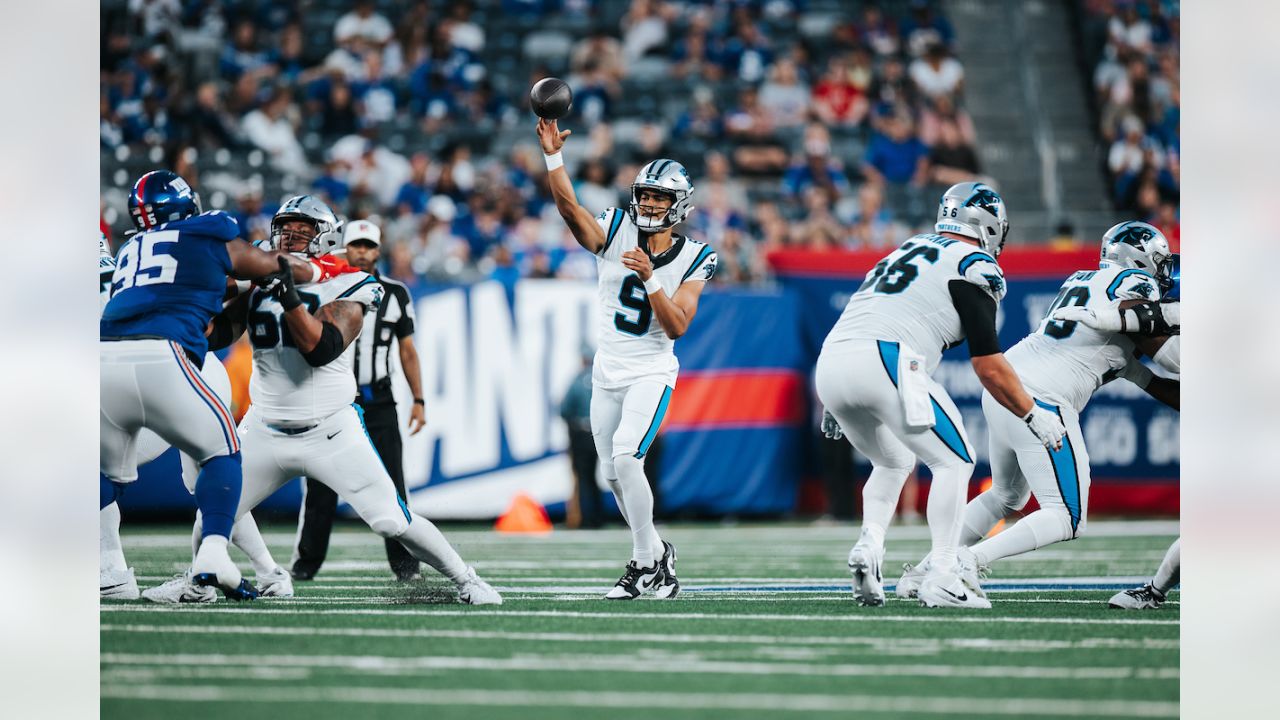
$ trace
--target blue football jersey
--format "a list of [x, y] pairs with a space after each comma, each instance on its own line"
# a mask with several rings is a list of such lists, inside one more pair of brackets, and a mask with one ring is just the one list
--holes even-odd
[[225, 244], [240, 236], [238, 223], [230, 216], [217, 210], [167, 223], [134, 236], [119, 250], [112, 279], [111, 298], [104, 309], [100, 325], [100, 336], [113, 338], [146, 336], [166, 338], [177, 342], [197, 357], [203, 358], [207, 351], [206, 328], [212, 317], [222, 309], [227, 277], [233, 268]]

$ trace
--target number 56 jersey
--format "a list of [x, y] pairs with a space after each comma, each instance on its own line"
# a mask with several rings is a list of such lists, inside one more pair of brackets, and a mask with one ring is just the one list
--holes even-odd
[[[255, 287], [249, 301], [247, 330], [253, 350], [253, 372], [249, 385], [250, 396], [260, 418], [268, 424], [289, 427], [303, 427], [315, 424], [352, 403], [357, 392], [352, 365], [355, 343], [351, 343], [337, 358], [320, 367], [312, 367], [299, 351], [283, 318], [283, 307], [271, 294]], [[350, 301], [360, 304], [366, 312], [376, 309], [382, 298], [383, 288], [373, 276], [363, 272], [341, 274], [326, 281], [298, 286], [299, 294], [307, 310], [313, 314], [321, 307], [334, 301]]]
[[852, 340], [874, 340], [897, 341], [925, 357], [927, 373], [932, 373], [940, 362], [942, 351], [965, 340], [959, 315], [955, 308], [950, 289], [950, 282], [961, 281], [977, 285], [999, 303], [1006, 291], [1003, 273], [994, 259], [974, 245], [935, 234], [921, 234], [911, 238], [879, 262], [850, 299], [841, 316], [825, 340], [824, 349], [835, 344]]
[[1115, 377], [1133, 357], [1134, 345], [1125, 334], [1100, 331], [1072, 321], [1055, 321], [1050, 317], [1055, 309], [1067, 306], [1082, 306], [1100, 313], [1113, 310], [1123, 300], [1155, 301], [1159, 299], [1158, 284], [1154, 277], [1141, 269], [1126, 269], [1107, 263], [1099, 270], [1079, 271], [1068, 277], [1038, 328], [1007, 352], [1006, 357], [1032, 394], [1051, 403], [1069, 406], [1080, 412], [1097, 389]]
[[[597, 258], [598, 271], [597, 352], [593, 368], [593, 384], [604, 389], [617, 389], [627, 387], [644, 378], [660, 380], [669, 387], [674, 387], [679, 365], [673, 351], [674, 341], [666, 335], [652, 310], [643, 283], [637, 275], [621, 263], [622, 253], [640, 246], [642, 236], [624, 208], [610, 208], [596, 217], [605, 234], [606, 241]], [[714, 275], [718, 256], [708, 245], [674, 234], [672, 246], [661, 254], [652, 257], [655, 275], [667, 296], [673, 296], [684, 282], [705, 282]]]

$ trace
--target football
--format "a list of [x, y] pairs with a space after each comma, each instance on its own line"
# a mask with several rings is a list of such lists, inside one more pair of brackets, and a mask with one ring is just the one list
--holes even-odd
[[570, 110], [572, 103], [572, 92], [568, 84], [559, 78], [549, 77], [535, 83], [530, 92], [531, 108], [539, 117], [550, 120], [556, 120], [565, 116]]

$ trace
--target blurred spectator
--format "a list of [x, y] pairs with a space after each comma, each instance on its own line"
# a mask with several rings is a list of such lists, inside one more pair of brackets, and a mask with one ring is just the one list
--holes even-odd
[[304, 54], [304, 38], [301, 25], [297, 23], [291, 23], [281, 31], [278, 43], [268, 51], [268, 61], [276, 70], [280, 81], [288, 83], [296, 83], [304, 79], [307, 74], [306, 61]]
[[841, 168], [839, 161], [830, 156], [830, 138], [826, 127], [818, 123], [810, 123], [805, 129], [803, 155], [787, 171], [783, 179], [783, 186], [787, 193], [797, 199], [803, 196], [810, 187], [822, 187], [835, 200], [848, 189], [848, 181]]
[[351, 86], [351, 94], [358, 102], [358, 111], [362, 125], [373, 125], [389, 122], [396, 114], [396, 98], [394, 85], [382, 70], [383, 55], [374, 49], [364, 53], [364, 64], [360, 74]]
[[818, 186], [810, 186], [803, 195], [804, 207], [803, 219], [792, 226], [791, 235], [793, 243], [815, 250], [836, 250], [844, 245], [845, 231], [832, 212], [834, 199], [826, 189]]
[[709, 243], [713, 247], [720, 248], [728, 232], [733, 230], [740, 231], [745, 229], [745, 218], [731, 206], [729, 195], [723, 185], [713, 185], [704, 189], [700, 189], [701, 201], [695, 213], [690, 217], [690, 224], [701, 241]]
[[958, 183], [978, 180], [979, 162], [976, 150], [971, 144], [965, 141], [955, 120], [947, 119], [939, 123], [937, 140], [931, 149], [929, 154], [930, 176], [934, 183], [947, 186]]
[[632, 0], [629, 10], [621, 20], [623, 52], [628, 61], [632, 62], [646, 55], [652, 50], [665, 46], [668, 38], [668, 25], [675, 15], [675, 9], [657, 0]]
[[391, 39], [393, 32], [392, 24], [382, 15], [376, 12], [376, 3], [372, 0], [357, 0], [353, 9], [339, 18], [334, 27], [334, 37], [339, 46], [354, 42], [369, 46], [380, 47]]
[[798, 126], [805, 121], [809, 102], [809, 89], [800, 79], [795, 62], [788, 58], [782, 58], [770, 69], [768, 81], [764, 83], [759, 92], [759, 103], [769, 112], [776, 127], [785, 128]]
[[203, 149], [230, 148], [239, 146], [234, 119], [226, 112], [221, 100], [221, 93], [217, 84], [213, 82], [204, 82], [197, 88], [189, 122], [191, 134], [189, 140], [192, 144]]
[[583, 74], [570, 80], [574, 93], [572, 108], [574, 118], [588, 129], [609, 118], [612, 101], [620, 92], [616, 83], [607, 76], [595, 62], [587, 62], [583, 68]]
[[1163, 233], [1168, 240], [1172, 251], [1176, 253], [1180, 252], [1180, 221], [1177, 207], [1172, 201], [1161, 202], [1154, 217], [1149, 221]]
[[757, 83], [763, 79], [767, 68], [772, 62], [773, 54], [769, 47], [769, 43], [757, 24], [748, 19], [738, 22], [732, 35], [726, 39], [720, 58], [727, 75], [740, 81], [750, 83]]
[[283, 172], [305, 177], [312, 173], [296, 134], [298, 115], [286, 90], [277, 90], [261, 107], [248, 113], [243, 120], [242, 128], [247, 138], [253, 145], [266, 152], [273, 167]]
[[720, 111], [715, 103], [713, 91], [704, 86], [699, 86], [694, 90], [690, 107], [680, 114], [673, 125], [671, 133], [673, 138], [696, 138], [706, 141], [720, 140], [724, 135], [724, 123]]
[[427, 204], [431, 196], [431, 191], [428, 178], [430, 167], [430, 158], [425, 152], [414, 153], [410, 161], [410, 176], [400, 188], [397, 194], [395, 202], [395, 215], [420, 215], [426, 211]]
[[951, 25], [941, 14], [935, 12], [931, 0], [911, 0], [908, 14], [901, 24], [901, 35], [905, 40], [906, 48], [911, 55], [917, 58], [925, 54], [929, 47], [936, 44], [941, 44], [946, 47], [951, 47], [954, 35]]
[[882, 63], [879, 74], [873, 82], [870, 94], [871, 114], [875, 116], [883, 116], [898, 112], [905, 112], [914, 104], [915, 96], [914, 85], [907, 76], [905, 68], [901, 62], [895, 58], [888, 58]]
[[351, 189], [345, 178], [346, 171], [342, 164], [330, 158], [325, 164], [323, 170], [311, 185], [312, 190], [316, 193], [333, 209], [337, 211], [344, 207], [351, 193]]
[[220, 70], [223, 78], [232, 81], [239, 79], [242, 75], [249, 74], [254, 76], [265, 73], [269, 68], [268, 55], [258, 48], [256, 28], [252, 20], [243, 20], [236, 26], [233, 38], [223, 51], [220, 61]]
[[858, 188], [856, 208], [850, 220], [850, 237], [856, 247], [875, 249], [887, 248], [901, 242], [905, 232], [894, 220], [892, 214], [884, 204], [884, 196], [880, 186], [873, 183], [866, 183]]
[[239, 225], [242, 237], [250, 242], [255, 242], [268, 239], [270, 232], [270, 223], [276, 207], [264, 207], [263, 200], [262, 187], [248, 184], [238, 198], [239, 209], [232, 214]]
[[722, 60], [717, 42], [713, 41], [707, 12], [697, 12], [690, 20], [690, 24], [684, 36], [674, 44], [671, 59], [674, 64], [672, 71], [676, 78], [691, 77], [709, 81], [719, 80], [723, 74]]
[[922, 142], [931, 146], [937, 143], [940, 133], [940, 126], [944, 123], [949, 123], [954, 125], [964, 143], [975, 146], [977, 142], [976, 130], [969, 114], [964, 110], [956, 106], [948, 96], [941, 96], [922, 106], [920, 114], [919, 136]]
[[372, 202], [370, 213], [380, 212], [384, 208], [393, 207], [400, 189], [410, 175], [410, 166], [408, 160], [396, 153], [378, 144], [368, 137], [360, 135], [349, 135], [335, 142], [331, 149], [332, 157], [349, 168], [347, 180], [352, 190], [352, 200]]
[[768, 173], [781, 171], [787, 163], [787, 151], [775, 134], [775, 126], [771, 115], [760, 103], [755, 87], [747, 86], [740, 91], [738, 106], [728, 113], [725, 119], [726, 134], [736, 145], [733, 155], [734, 165], [746, 173]]
[[1121, 203], [1128, 193], [1130, 184], [1144, 168], [1143, 127], [1142, 122], [1133, 115], [1123, 121], [1124, 135], [1113, 143], [1108, 154], [1108, 168], [1115, 179], [1114, 196], [1117, 203]]
[[954, 97], [959, 94], [963, 86], [964, 70], [959, 61], [950, 56], [945, 46], [936, 42], [928, 48], [923, 57], [913, 60], [910, 66], [909, 74], [916, 87], [923, 96], [930, 99], [941, 97]]
[[789, 243], [789, 224], [781, 213], [776, 203], [769, 201], [762, 201], [755, 204], [751, 223], [752, 233], [760, 239], [761, 245], [761, 252], [766, 253], [770, 251], [780, 249]]
[[1122, 5], [1119, 13], [1113, 16], [1108, 24], [1108, 34], [1120, 47], [1132, 49], [1140, 53], [1148, 53], [1152, 48], [1152, 26], [1138, 14], [1136, 3], [1128, 2]]
[[869, 105], [866, 93], [869, 88], [872, 74], [864, 51], [851, 55], [833, 57], [829, 60], [826, 72], [813, 89], [813, 110], [818, 119], [827, 124], [844, 127], [855, 127], [861, 125], [866, 116]]
[[343, 136], [355, 133], [359, 127], [359, 118], [351, 88], [341, 75], [335, 75], [328, 85], [328, 92], [321, 105], [320, 130], [324, 135], [330, 137]]
[[584, 74], [588, 65], [594, 65], [603, 76], [612, 81], [619, 81], [624, 77], [626, 70], [622, 46], [618, 39], [612, 36], [606, 27], [596, 25], [588, 36], [578, 41], [571, 52], [570, 69], [573, 74]]
[[1077, 236], [1075, 226], [1069, 221], [1062, 221], [1057, 226], [1053, 235], [1048, 242], [1048, 249], [1055, 251], [1068, 251], [1080, 248], [1083, 244], [1081, 240]]
[[745, 210], [749, 205], [748, 194], [742, 183], [731, 176], [731, 167], [728, 159], [722, 152], [712, 150], [704, 156], [704, 169], [697, 187], [710, 189], [718, 187], [723, 189], [730, 206], [739, 211]]
[[[491, 198], [483, 194], [477, 193], [472, 196], [468, 204], [468, 212], [457, 217], [452, 224], [452, 232], [466, 243], [467, 256], [473, 263], [487, 255], [491, 250], [502, 246], [508, 230], [502, 225]], [[505, 257], [495, 257], [502, 270], [497, 273], [504, 276], [514, 267], [509, 252]]]
[[895, 22], [886, 16], [876, 3], [868, 3], [863, 7], [861, 21], [849, 26], [843, 37], [849, 46], [870, 48], [879, 57], [888, 57], [897, 55], [900, 47], [900, 36]]
[[929, 149], [915, 135], [912, 121], [908, 115], [891, 115], [882, 121], [880, 132], [875, 133], [861, 169], [870, 181], [882, 184], [901, 185], [910, 184], [918, 186], [923, 185], [927, 178]]
[[451, 22], [449, 37], [452, 45], [473, 54], [479, 54], [485, 47], [485, 34], [483, 28], [470, 19], [474, 8], [469, 0], [456, 0], [449, 4], [449, 18]]
[[617, 206], [619, 202], [618, 194], [611, 187], [612, 172], [602, 158], [593, 158], [585, 161], [579, 171], [575, 191], [580, 204], [594, 214], [602, 213], [608, 208]]

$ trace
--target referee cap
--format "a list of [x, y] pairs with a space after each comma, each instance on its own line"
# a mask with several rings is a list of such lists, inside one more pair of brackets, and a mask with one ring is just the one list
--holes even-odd
[[370, 221], [362, 219], [350, 222], [346, 226], [343, 241], [344, 246], [358, 240], [362, 240], [370, 242], [376, 246], [381, 246], [381, 232], [379, 226]]

